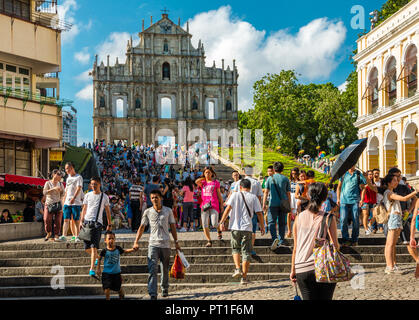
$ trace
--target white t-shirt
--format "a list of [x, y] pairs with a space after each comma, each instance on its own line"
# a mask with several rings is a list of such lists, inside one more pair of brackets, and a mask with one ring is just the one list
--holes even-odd
[[[230, 218], [229, 225], [230, 230], [244, 231], [248, 231], [252, 232], [252, 219], [253, 215], [257, 212], [262, 212], [262, 210], [259, 199], [253, 194], [249, 192], [244, 191], [242, 192], [233, 192], [228, 200], [226, 204], [232, 207], [231, 211], [229, 215]], [[243, 193], [245, 200], [250, 211], [251, 216], [250, 217], [242, 197], [241, 193]]]
[[[390, 215], [391, 214], [402, 213], [401, 204], [400, 206], [400, 201], [396, 200], [398, 201], [391, 200], [388, 198], [393, 192], [389, 191], [391, 190], [386, 190], [384, 193], [384, 195], [383, 202], [386, 208], [386, 209], [388, 213], [390, 209], [390, 205], [391, 207]], [[392, 207], [391, 204], [391, 203], [392, 201], [393, 203]]]
[[230, 188], [231, 192], [236, 192], [240, 191], [240, 180], [232, 183]]
[[260, 196], [261, 197], [263, 196], [263, 192], [261, 184], [259, 181], [249, 176], [247, 176], [243, 179], [246, 179], [250, 181], [251, 183], [251, 193], [258, 197]]
[[[90, 192], [85, 195], [83, 203], [85, 205], [87, 205], [87, 209], [86, 214], [84, 218], [85, 221], [95, 221], [99, 204], [101, 196], [101, 193], [97, 194], [94, 193], [94, 192]], [[109, 206], [109, 197], [105, 194], [103, 194], [103, 197], [100, 210], [97, 221], [103, 225], [103, 211], [106, 206]]]
[[83, 190], [81, 190], [75, 199], [74, 203], [70, 204], [70, 201], [73, 197], [76, 191], [78, 186], [84, 187], [83, 186], [83, 179], [81, 175], [77, 174], [74, 176], [68, 176], [67, 180], [66, 181], [66, 189], [65, 187], [66, 194], [66, 198], [64, 204], [65, 205], [69, 205], [81, 206], [83, 203], [82, 198]]

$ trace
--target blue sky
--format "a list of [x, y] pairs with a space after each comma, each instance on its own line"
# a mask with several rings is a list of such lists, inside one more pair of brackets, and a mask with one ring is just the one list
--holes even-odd
[[317, 1], [302, 0], [296, 1], [250, 1], [246, 0], [201, 2], [188, 0], [168, 1], [142, 1], [126, 0], [122, 1], [100, 0], [60, 0], [61, 8], [60, 14], [73, 24], [72, 31], [62, 33], [62, 71], [60, 75], [61, 87], [60, 97], [73, 100], [74, 106], [78, 111], [78, 144], [93, 140], [92, 115], [92, 81], [87, 72], [92, 69], [95, 53], [105, 61], [107, 53], [111, 55], [111, 66], [118, 55], [120, 64], [125, 61], [124, 54], [127, 40], [131, 34], [135, 44], [138, 40], [138, 33], [144, 18], [146, 29], [150, 24], [150, 15], [156, 23], [161, 17], [161, 10], [166, 7], [169, 11], [169, 18], [176, 23], [180, 17], [182, 27], [189, 19], [193, 45], [202, 39], [207, 57], [206, 66], [212, 66], [214, 59], [217, 66], [221, 66], [221, 59], [225, 58], [225, 64], [232, 66], [232, 60], [236, 58], [239, 74], [239, 108], [245, 110], [252, 107], [252, 84], [267, 72], [278, 73], [283, 69], [295, 69], [301, 75], [300, 80], [305, 83], [312, 82], [316, 83], [331, 82], [338, 86], [342, 85], [353, 68], [349, 58], [360, 30], [351, 29], [351, 21], [354, 16], [351, 12], [352, 6], [361, 5], [365, 10], [365, 28], [369, 30], [368, 14], [375, 9], [380, 9], [385, 0], [333, 1], [329, 0]]

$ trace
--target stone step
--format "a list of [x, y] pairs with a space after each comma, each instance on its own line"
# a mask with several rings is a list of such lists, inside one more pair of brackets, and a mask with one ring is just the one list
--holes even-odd
[[[86, 255], [73, 258], [29, 258], [7, 259], [0, 260], [0, 270], [7, 269], [13, 270], [15, 268], [48, 267], [59, 265], [64, 267], [71, 266], [90, 266], [90, 258], [86, 253]], [[228, 262], [232, 258], [230, 254], [226, 255], [217, 255], [185, 256], [190, 264], [207, 264], [211, 265]], [[291, 263], [291, 254], [268, 254], [266, 255], [260, 255], [251, 260], [252, 265], [263, 263]], [[379, 254], [345, 254], [352, 263], [385, 263], [385, 258], [383, 253]], [[129, 256], [125, 255], [121, 257], [121, 266], [128, 265], [147, 265], [147, 257], [143, 256]], [[406, 253], [406, 254], [397, 254], [397, 261], [404, 263], [414, 262], [410, 255]], [[172, 255], [171, 262], [173, 259]]]
[[[40, 275], [36, 276], [20, 276], [0, 277], [0, 287], [32, 286], [46, 286], [56, 282], [54, 275]], [[209, 283], [230, 282], [234, 282], [232, 276], [232, 272], [223, 273], [217, 272], [218, 273], [211, 272], [213, 273], [186, 273], [185, 279], [178, 280], [171, 278], [170, 283]], [[271, 273], [267, 274], [266, 272], [260, 273], [249, 272], [249, 278], [254, 281], [263, 281], [288, 278], [289, 276], [289, 272], [279, 273]], [[87, 275], [65, 275], [65, 284], [73, 285], [88, 284], [96, 284], [101, 282]], [[123, 283], [131, 284], [142, 283], [147, 283], [148, 279], [148, 273], [140, 273], [136, 274], [123, 274]]]
[[[16, 268], [0, 268], [0, 277], [23, 276], [54, 275], [57, 273], [52, 271], [52, 267], [20, 267]], [[190, 268], [186, 271], [189, 273], [209, 273], [215, 270], [225, 273], [232, 272], [234, 271], [234, 262], [229, 263], [205, 264], [191, 264]], [[291, 261], [280, 263], [252, 263], [251, 268], [251, 272], [262, 273], [290, 272]], [[121, 270], [122, 274], [137, 274], [148, 273], [148, 269], [147, 264], [133, 264], [129, 265], [121, 265]], [[88, 264], [77, 266], [73, 265], [69, 266], [63, 266], [65, 275], [84, 275], [88, 274], [90, 267]], [[385, 268], [386, 264], [385, 261], [370, 263], [355, 261], [352, 260], [352, 265], [358, 265], [367, 268]], [[398, 259], [398, 265], [408, 265], [413, 263], [413, 259]]]
[[[82, 257], [87, 254], [82, 249], [51, 249], [49, 250], [31, 250], [9, 251], [0, 251], [0, 262], [2, 259], [25, 258], [71, 258]], [[200, 247], [187, 247], [182, 249], [185, 255], [191, 256], [222, 255], [227, 255], [231, 254], [231, 247], [214, 247], [210, 248]], [[341, 253], [348, 254], [358, 255], [370, 253], [371, 254], [384, 254], [384, 247], [380, 246], [359, 246], [355, 247], [341, 247]], [[273, 251], [268, 247], [258, 247], [256, 245], [254, 249], [258, 255], [274, 254], [292, 254], [292, 247], [281, 247]], [[148, 250], [147, 248], [141, 248], [137, 251], [126, 255], [127, 256], [147, 256]], [[396, 254], [408, 253], [406, 245], [398, 245], [396, 248]], [[172, 248], [172, 255], [175, 251]]]
[[[10, 243], [4, 243], [0, 244], [0, 252], [5, 251], [37, 250], [66, 249], [84, 249], [84, 243], [62, 242], [54, 242], [50, 241], [48, 242], [40, 241], [42, 242]], [[127, 249], [132, 247], [135, 238], [134, 234], [117, 234], [118, 241], [115, 244]], [[359, 246], [370, 245], [374, 245], [381, 246], [385, 245], [386, 239], [383, 237], [368, 237], [364, 238], [359, 238]], [[179, 243], [182, 248], [193, 247], [205, 247], [207, 240], [179, 240]], [[224, 240], [213, 240], [213, 247], [230, 247], [231, 245], [229, 238]], [[268, 238], [263, 239], [256, 239], [255, 244], [256, 247], [265, 246], [271, 246], [272, 240]], [[139, 248], [148, 248], [148, 241], [139, 241]], [[289, 246], [293, 246], [293, 239], [286, 239], [285, 244]], [[101, 247], [105, 246], [102, 236]], [[172, 240], [172, 244], [174, 247], [174, 243]], [[178, 233], [181, 235], [184, 233]], [[188, 235], [191, 233], [185, 233]]]
[[[48, 285], [44, 286], [24, 286], [0, 287], [0, 300], [6, 300], [27, 298], [25, 299], [33, 298], [45, 300], [48, 299], [66, 299], [92, 297], [104, 299], [103, 289], [101, 284], [95, 283], [97, 284], [79, 285], [66, 285], [64, 289], [57, 289], [55, 290]], [[172, 283], [172, 278], [169, 282], [169, 299], [170, 297], [170, 293], [177, 291], [191, 290], [201, 288], [231, 286], [232, 282], [218, 283], [206, 283], [202, 284], [192, 283]], [[126, 296], [131, 295], [148, 295], [147, 284], [142, 283], [140, 284], [123, 284], [123, 288]], [[162, 292], [158, 284], [158, 293]], [[238, 282], [234, 285], [241, 286]], [[111, 294], [115, 294], [113, 291]]]

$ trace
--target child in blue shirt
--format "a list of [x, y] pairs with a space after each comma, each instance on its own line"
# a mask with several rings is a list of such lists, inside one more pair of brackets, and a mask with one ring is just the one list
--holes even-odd
[[104, 258], [104, 267], [102, 275], [102, 283], [104, 291], [106, 296], [106, 300], [110, 300], [110, 291], [118, 291], [120, 300], [124, 298], [124, 293], [121, 287], [122, 283], [121, 271], [120, 266], [120, 255], [126, 253], [130, 253], [135, 251], [135, 249], [131, 249], [125, 250], [119, 246], [115, 246], [115, 234], [108, 230], [105, 234], [105, 242], [107, 247], [101, 251], [97, 265], [97, 273], [99, 276], [101, 272], [100, 267], [102, 258]]

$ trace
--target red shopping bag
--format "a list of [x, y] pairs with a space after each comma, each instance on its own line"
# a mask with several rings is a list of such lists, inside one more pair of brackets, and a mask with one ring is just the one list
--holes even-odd
[[179, 279], [184, 279], [185, 275], [185, 268], [178, 254], [176, 254], [174, 261], [174, 262], [170, 271], [170, 275], [172, 278]]

